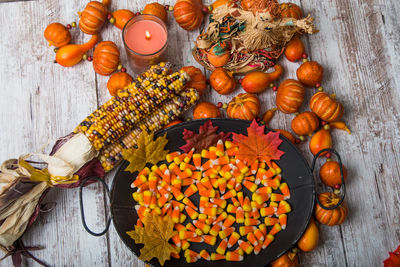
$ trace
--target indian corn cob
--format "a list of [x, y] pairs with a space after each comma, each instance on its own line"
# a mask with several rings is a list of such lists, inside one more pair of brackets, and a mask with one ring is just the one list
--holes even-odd
[[166, 100], [183, 90], [186, 83], [191, 78], [183, 71], [164, 76], [169, 71], [166, 64], [159, 75], [156, 72], [157, 68], [150, 69], [149, 73], [140, 75], [135, 81], [119, 92], [117, 96], [112, 98], [85, 119], [75, 130], [75, 132], [83, 132], [92, 144], [96, 150], [100, 150], [105, 146], [110, 145], [118, 140], [127, 133], [158, 106], [159, 106]]
[[126, 135], [118, 141], [104, 148], [98, 157], [105, 171], [109, 171], [117, 165], [122, 158], [121, 153], [123, 149], [131, 149], [136, 143], [136, 141], [141, 132], [145, 130], [149, 132], [160, 130], [164, 126], [181, 115], [184, 111], [194, 104], [200, 97], [195, 89], [187, 89], [174, 97], [170, 100], [164, 102], [163, 105], [152, 111], [152, 114], [146, 117], [132, 130]]

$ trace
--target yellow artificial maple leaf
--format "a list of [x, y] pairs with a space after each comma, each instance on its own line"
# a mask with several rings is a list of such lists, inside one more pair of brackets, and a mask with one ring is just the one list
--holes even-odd
[[149, 134], [144, 130], [140, 135], [137, 142], [137, 148], [127, 149], [129, 150], [123, 150], [122, 155], [125, 160], [129, 161], [130, 164], [126, 167], [125, 171], [133, 173], [144, 168], [147, 163], [157, 164], [160, 161], [164, 160], [169, 151], [164, 149], [168, 141], [165, 133], [163, 137], [158, 137], [154, 142], [154, 133]]
[[170, 216], [165, 216], [163, 217], [152, 213], [148, 213], [145, 217], [143, 223], [144, 227], [135, 226], [135, 230], [127, 232], [130, 237], [135, 240], [135, 243], [141, 243], [145, 246], [140, 250], [140, 254], [139, 259], [145, 261], [149, 261], [156, 256], [161, 265], [164, 265], [165, 261], [170, 259], [171, 252], [176, 252], [175, 248], [171, 246], [168, 242], [170, 238], [177, 234], [177, 232], [173, 230], [174, 226], [174, 222]]

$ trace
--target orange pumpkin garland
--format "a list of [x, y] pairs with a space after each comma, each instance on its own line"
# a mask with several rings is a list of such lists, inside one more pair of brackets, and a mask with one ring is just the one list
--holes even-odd
[[120, 54], [119, 50], [115, 43], [111, 41], [103, 41], [97, 45], [94, 51], [93, 56], [93, 67], [96, 73], [106, 76], [112, 74], [117, 68], [119, 64], [119, 60]]
[[200, 95], [203, 95], [205, 91], [207, 88], [207, 80], [205, 76], [201, 70], [193, 66], [185, 66], [180, 69], [184, 71], [190, 76], [191, 80], [186, 85], [187, 88], [194, 88], [198, 91]]
[[209, 79], [210, 81], [211, 86], [214, 90], [220, 94], [225, 95], [230, 93], [233, 92], [236, 87], [236, 80], [232, 77], [232, 73], [227, 71], [223, 68], [216, 68], [211, 74]]
[[118, 91], [124, 88], [129, 85], [133, 81], [133, 77], [127, 73], [125, 72], [117, 72], [110, 76], [110, 77], [107, 83], [107, 87], [111, 96], [116, 96]]
[[50, 23], [46, 28], [44, 32], [44, 36], [47, 41], [49, 42], [49, 46], [53, 45], [58, 48], [63, 46], [69, 43], [71, 39], [71, 35], [68, 29], [63, 25], [59, 23]]
[[338, 121], [342, 117], [344, 110], [343, 105], [339, 102], [335, 100], [333, 96], [330, 96], [324, 92], [316, 92], [312, 97], [309, 104], [312, 111], [319, 117], [323, 120], [327, 121], [328, 122]]
[[[342, 224], [346, 217], [348, 213], [348, 209], [346, 203], [342, 202], [340, 206], [332, 210], [323, 209], [317, 202], [314, 215], [316, 220], [322, 224], [330, 226], [338, 225]], [[322, 205], [328, 207], [332, 207], [338, 204], [340, 200], [340, 197], [334, 193], [329, 192], [325, 192], [318, 195], [318, 199]]]
[[276, 96], [276, 103], [278, 110], [284, 113], [293, 113], [299, 110], [304, 100], [305, 94], [305, 90], [302, 84], [296, 80], [292, 79], [288, 79], [281, 83], [278, 89]]
[[88, 3], [84, 9], [80, 14], [79, 27], [84, 33], [92, 35], [98, 32], [102, 27], [107, 18], [107, 14], [108, 12], [107, 8], [103, 3], [95, 1], [92, 1]]
[[197, 29], [201, 24], [203, 20], [204, 16], [202, 9], [203, 7], [202, 0], [178, 0], [175, 5], [173, 14], [177, 23], [184, 29], [190, 31]]
[[247, 120], [252, 120], [256, 118], [259, 114], [260, 110], [260, 103], [259, 99], [255, 95], [247, 93], [241, 93], [231, 100], [228, 105], [227, 111], [227, 115], [231, 118]]

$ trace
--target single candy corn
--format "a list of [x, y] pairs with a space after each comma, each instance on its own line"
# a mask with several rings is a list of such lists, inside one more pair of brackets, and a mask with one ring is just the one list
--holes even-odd
[[276, 223], [270, 231], [269, 233], [270, 235], [274, 235], [281, 231], [282, 229], [282, 227], [278, 224], [280, 223]]
[[270, 197], [270, 200], [274, 202], [278, 202], [284, 200], [284, 195], [282, 194], [272, 193]]
[[260, 209], [260, 213], [262, 217], [270, 216], [274, 215], [274, 214], [277, 210], [277, 208], [275, 207], [265, 207]]
[[218, 140], [216, 147], [216, 156], [221, 157], [223, 157], [225, 153], [224, 152], [224, 144], [222, 140], [220, 140], [222, 139]]
[[174, 243], [177, 247], [181, 247], [182, 243], [181, 244], [181, 239], [179, 237], [179, 233], [178, 233], [171, 238]]
[[280, 185], [280, 180], [275, 178], [276, 179], [264, 179], [262, 182], [264, 186], [269, 187], [273, 187], [271, 188], [277, 189]]
[[193, 147], [189, 152], [189, 154], [188, 152], [184, 158], [184, 162], [186, 163], [189, 163], [192, 158], [193, 154], [194, 154], [195, 148]]
[[218, 223], [221, 222], [227, 218], [228, 215], [224, 210], [217, 218], [214, 222], [214, 223]]
[[179, 165], [184, 159], [186, 155], [184, 154], [180, 154], [182, 155], [179, 155], [175, 157], [174, 158], [173, 160], [175, 164]]
[[187, 263], [192, 263], [197, 262], [198, 258], [193, 256], [188, 256], [186, 257], [185, 258]]
[[178, 207], [181, 212], [183, 211], [185, 206], [184, 204], [174, 200], [171, 200], [171, 203], [173, 208]]
[[284, 231], [285, 227], [286, 229], [287, 223], [287, 215], [285, 214], [280, 214], [278, 219], [279, 221], [279, 223]]
[[198, 191], [197, 187], [193, 184], [192, 184], [184, 191], [184, 195], [187, 197], [189, 197], [196, 193]]
[[284, 196], [284, 200], [290, 199], [290, 193], [287, 183], [283, 183], [281, 184], [280, 184], [279, 188], [282, 193]]
[[185, 205], [190, 206], [192, 209], [197, 210], [198, 210], [198, 208], [189, 198], [185, 197], [182, 201]]
[[253, 232], [249, 232], [246, 237], [247, 237], [247, 239], [253, 246], [257, 246], [258, 244], [258, 240], [256, 236], [255, 236]]
[[244, 212], [242, 208], [240, 207], [238, 207], [236, 211], [236, 222], [239, 223], [244, 223], [245, 218], [244, 220], [245, 215], [244, 217]]
[[183, 231], [179, 231], [179, 237], [181, 240], [197, 237], [197, 234], [194, 232], [189, 231], [185, 230], [181, 230]]
[[270, 243], [274, 240], [274, 236], [270, 234], [268, 234], [265, 238], [262, 248], [264, 249], [269, 246]]
[[210, 226], [203, 222], [196, 220], [194, 220], [193, 223], [196, 227], [200, 229], [204, 234], [208, 234], [210, 230]]
[[238, 207], [235, 206], [231, 204], [228, 204], [227, 208], [227, 212], [230, 213], [236, 213], [236, 212], [238, 208]]
[[258, 186], [254, 183], [248, 180], [245, 180], [243, 183], [243, 184], [249, 191], [254, 192], [256, 191]]
[[245, 253], [249, 255], [250, 254], [253, 252], [253, 246], [248, 242], [242, 240], [238, 240], [239, 247], [243, 249]]
[[239, 231], [241, 235], [241, 236], [245, 236], [246, 235], [250, 232], [252, 232], [256, 230], [257, 228], [254, 226], [241, 226], [239, 227]]
[[241, 206], [240, 205], [240, 202], [234, 197], [232, 197], [231, 200], [232, 201], [234, 206], [237, 207]]
[[234, 252], [228, 251], [226, 254], [226, 260], [229, 261], [241, 261], [243, 260], [243, 256], [239, 254]]
[[186, 257], [191, 256], [191, 257], [200, 258], [200, 254], [195, 251], [188, 249], [184, 252], [184, 256]]
[[291, 207], [289, 203], [283, 200], [281, 201], [280, 201], [278, 206], [277, 213], [278, 215], [288, 213], [291, 211]]
[[184, 198], [184, 194], [180, 191], [181, 190], [175, 187], [176, 186], [171, 186], [171, 191], [173, 194], [176, 200], [180, 201], [181, 200]]
[[201, 155], [197, 153], [194, 153], [192, 157], [194, 165], [197, 169], [200, 169], [201, 167]]
[[210, 146], [208, 150], [209, 150], [209, 154], [208, 154], [210, 159], [217, 159], [216, 150], [217, 150], [215, 146]]
[[218, 183], [218, 187], [221, 193], [224, 194], [226, 190], [227, 184], [227, 180], [224, 178], [221, 178], [217, 179]]
[[242, 207], [244, 204], [244, 199], [243, 192], [237, 192], [237, 197], [240, 204]]
[[199, 213], [195, 211], [192, 207], [188, 206], [185, 206], [185, 210], [186, 212], [192, 220], [194, 220], [198, 218]]
[[[214, 189], [208, 190], [209, 189], [201, 190], [199, 188], [199, 195], [203, 196], [208, 197], [214, 198], [216, 194], [216, 191]], [[198, 186], [198, 188], [200, 184], [199, 182]]]
[[272, 191], [272, 188], [267, 186], [263, 186], [265, 187], [261, 187], [256, 190], [256, 192], [257, 194], [268, 195], [268, 196], [271, 195]]
[[178, 232], [181, 231], [190, 230], [184, 226], [185, 225], [179, 223], [175, 223], [174, 228], [175, 226], [175, 228]]
[[236, 196], [236, 192], [235, 190], [231, 190], [229, 191], [221, 197], [224, 199], [228, 199], [232, 197], [235, 197]]
[[227, 247], [230, 248], [234, 246], [236, 244], [240, 237], [240, 234], [236, 233], [238, 232], [233, 232], [230, 236], [230, 238], [229, 238]]
[[235, 223], [236, 219], [232, 215], [228, 215], [226, 219], [224, 220], [223, 224], [223, 228], [227, 228], [231, 226]]
[[235, 228], [236, 227], [231, 226], [233, 227], [229, 227], [224, 229], [220, 231], [219, 232], [219, 237], [222, 239], [224, 239], [228, 237], [234, 232]]
[[174, 152], [172, 152], [168, 154], [167, 154], [166, 159], [170, 164], [173, 160], [174, 162], [174, 158], [182, 154], [178, 151]]
[[246, 212], [250, 212], [252, 209], [250, 199], [246, 196], [244, 200], [243, 210]]
[[221, 231], [222, 226], [219, 222], [218, 224], [214, 224], [212, 228], [210, 229], [209, 233], [213, 236], [218, 236], [220, 229]]
[[186, 240], [181, 240], [182, 246], [181, 245], [182, 250], [186, 250], [190, 247], [190, 243]]
[[177, 245], [170, 245], [175, 248], [176, 252], [171, 252], [171, 256], [176, 259], [179, 259], [180, 257], [179, 253], [181, 249], [182, 248], [175, 246]]
[[264, 241], [264, 235], [263, 233], [260, 229], [256, 229], [254, 232], [254, 234], [256, 237], [258, 241]]
[[[183, 226], [189, 231], [191, 231], [193, 232], [197, 229], [196, 228], [190, 221], [187, 225], [186, 223], [186, 226]], [[178, 229], [176, 230], [180, 231], [180, 229]], [[176, 229], [176, 224], [175, 223], [175, 227]]]
[[226, 207], [227, 203], [227, 201], [223, 199], [215, 198], [213, 198], [209, 200], [211, 201], [209, 202], [217, 204], [220, 208], [224, 209]]
[[212, 246], [214, 246], [216, 242], [217, 239], [216, 236], [210, 235], [203, 235], [204, 242]]
[[228, 240], [225, 238], [226, 239], [222, 239], [216, 250], [216, 252], [219, 254], [223, 254], [221, 255], [225, 254], [225, 253], [227, 246]]
[[259, 231], [260, 229], [263, 234], [265, 238], [266, 234], [267, 236], [267, 228], [265, 224], [260, 224], [258, 227]]
[[271, 226], [277, 224], [279, 222], [278, 219], [279, 218], [269, 217], [265, 217], [264, 222], [266, 226]]
[[138, 175], [134, 182], [131, 184], [131, 188], [135, 188], [147, 182], [147, 179], [145, 175]]
[[258, 255], [262, 248], [263, 244], [264, 243], [260, 242], [255, 246], [254, 247], [254, 254], [257, 255]]
[[202, 176], [202, 171], [194, 171], [191, 177], [193, 179], [197, 182], [197, 181], [201, 180]]
[[208, 261], [212, 260], [211, 259], [211, 257], [209, 253], [204, 249], [201, 251], [199, 252], [201, 253], [199, 253], [202, 258]]
[[188, 238], [187, 241], [192, 242], [198, 243], [202, 243], [204, 241], [203, 237], [199, 236], [192, 238]]
[[179, 222], [182, 223], [186, 220], [187, 216], [185, 214], [181, 213], [180, 215]]
[[212, 261], [223, 260], [225, 259], [225, 255], [220, 254], [216, 253], [212, 253], [211, 255], [211, 259]]
[[172, 219], [174, 222], [175, 223], [179, 223], [180, 216], [180, 212], [178, 207], [176, 206], [173, 210], [172, 215]]
[[211, 207], [205, 208], [201, 207], [200, 209], [200, 213], [201, 213], [211, 216], [216, 216], [217, 214], [217, 208], [215, 207]]

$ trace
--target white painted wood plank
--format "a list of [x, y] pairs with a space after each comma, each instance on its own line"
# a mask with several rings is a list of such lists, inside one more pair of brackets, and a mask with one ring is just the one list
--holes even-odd
[[[53, 63], [55, 55], [43, 37], [43, 32], [48, 23], [56, 21], [66, 24], [76, 19], [77, 8], [81, 5], [80, 1], [30, 1], [0, 4], [0, 28], [2, 35], [0, 50], [2, 60], [0, 64], [2, 93], [0, 100], [2, 133], [0, 137], [0, 143], [4, 146], [0, 153], [1, 161], [25, 153], [37, 151], [49, 141], [67, 134], [97, 106], [94, 75], [88, 65], [83, 63], [71, 68], [65, 68]], [[94, 238], [88, 235], [81, 225], [80, 220], [77, 189], [66, 190], [54, 189], [44, 202], [56, 202], [57, 206], [52, 212], [40, 215], [39, 219], [23, 238], [26, 245], [36, 245], [44, 247], [42, 251], [33, 252], [34, 255], [50, 264], [69, 266], [78, 265], [82, 266], [96, 264], [105, 265], [107, 261], [107, 253], [106, 238]], [[104, 219], [102, 190], [94, 186], [85, 194], [88, 206], [87, 215], [92, 226], [97, 230], [103, 225]], [[75, 40], [79, 43], [89, 38], [80, 35]], [[2, 263], [11, 266], [11, 258]], [[28, 259], [27, 264], [31, 265], [32, 261]], [[74, 34], [79, 32], [74, 29]]]

